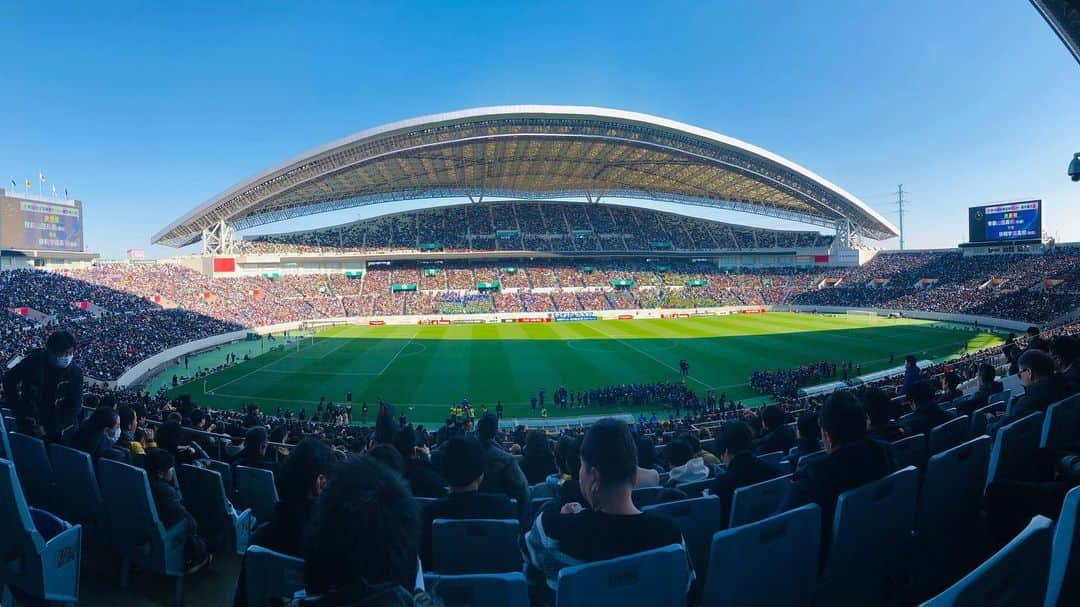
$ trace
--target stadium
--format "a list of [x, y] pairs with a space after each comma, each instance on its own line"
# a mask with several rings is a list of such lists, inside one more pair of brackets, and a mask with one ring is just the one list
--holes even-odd
[[[0, 405], [0, 605], [85, 604], [571, 606], [612, 599], [630, 605], [1080, 605], [1077, 517], [1080, 501], [1080, 243], [1057, 242], [1044, 231], [1044, 200], [1018, 199], [970, 207], [966, 241], [949, 248], [882, 250], [902, 230], [843, 187], [773, 152], [702, 127], [632, 111], [583, 106], [515, 105], [452, 111], [373, 126], [276, 163], [183, 212], [150, 237], [151, 244], [186, 250], [166, 259], [102, 259], [84, 246], [83, 223], [94, 206], [27, 187], [0, 190]], [[361, 218], [281, 231], [277, 224], [352, 212]], [[1054, 3], [1035, 3], [1054, 25]]]

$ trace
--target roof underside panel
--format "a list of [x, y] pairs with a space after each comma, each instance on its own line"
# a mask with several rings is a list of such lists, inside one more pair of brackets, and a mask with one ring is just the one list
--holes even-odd
[[768, 152], [701, 129], [638, 114], [591, 108], [553, 108], [529, 105], [526, 113], [517, 108], [474, 110], [389, 125], [347, 138], [290, 161], [220, 195], [156, 234], [154, 242], [180, 247], [200, 239], [202, 230], [223, 220], [240, 229], [316, 213], [394, 200], [457, 197], [506, 197], [528, 199], [587, 196], [664, 200], [736, 209], [826, 226], [848, 219], [863, 235], [880, 239], [895, 235], [895, 228], [859, 200], [804, 169]]

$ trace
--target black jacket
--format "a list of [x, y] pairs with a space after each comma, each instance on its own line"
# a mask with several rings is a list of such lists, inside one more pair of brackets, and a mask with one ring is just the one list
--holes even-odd
[[50, 353], [41, 349], [32, 351], [4, 374], [2, 382], [5, 398], [18, 418], [34, 418], [45, 430], [47, 436], [53, 440], [59, 440], [62, 430], [73, 423], [82, 404], [83, 376], [82, 369], [73, 363], [64, 369], [56, 366]]
[[540, 453], [534, 454], [526, 450], [523, 457], [520, 462], [520, 467], [529, 485], [533, 485], [545, 481], [549, 475], [557, 472], [552, 453]]
[[1049, 406], [1065, 398], [1069, 395], [1068, 383], [1064, 376], [1056, 373], [1025, 388], [1025, 393], [1014, 400], [1009, 407], [1007, 414], [987, 426], [987, 433], [993, 436], [1000, 427], [1011, 423], [1038, 411], [1045, 413]]
[[755, 441], [755, 454], [760, 455], [780, 451], [786, 454], [796, 443], [796, 437], [794, 431], [786, 425], [781, 425]]
[[721, 520], [725, 525], [729, 519], [732, 498], [736, 489], [782, 476], [784, 472], [778, 467], [763, 461], [748, 453], [744, 453], [734, 457], [726, 469], [726, 474], [720, 474], [709, 486], [710, 493], [717, 496], [723, 509]]
[[425, 571], [432, 571], [432, 522], [437, 519], [518, 519], [517, 513], [508, 498], [501, 494], [473, 492], [464, 492], [460, 493], [452, 493], [447, 497], [425, 506], [422, 519], [422, 530], [421, 557]]
[[957, 415], [972, 415], [975, 410], [985, 406], [992, 395], [1003, 391], [1004, 389], [1002, 382], [995, 380], [991, 385], [980, 385], [977, 391], [952, 402], [957, 409]]
[[483, 480], [480, 487], [480, 492], [495, 493], [500, 493], [518, 501], [519, 508], [523, 508], [528, 499], [528, 485], [525, 477], [513, 456], [493, 441], [484, 441], [484, 449], [485, 467]]
[[930, 432], [933, 428], [946, 422], [953, 418], [946, 412], [936, 402], [931, 402], [923, 404], [916, 409], [911, 416], [901, 421], [903, 427], [907, 436], [912, 436], [916, 434], [924, 434], [928, 437]]
[[446, 482], [432, 464], [427, 460], [413, 457], [405, 461], [405, 475], [410, 484], [413, 495], [419, 497], [441, 498], [447, 495]]
[[159, 478], [152, 478], [149, 483], [151, 492], [159, 518], [165, 528], [170, 528], [183, 520], [188, 522], [188, 534], [194, 534], [197, 529], [196, 521], [183, 505], [180, 492], [170, 484]]
[[877, 441], [891, 443], [904, 437], [904, 430], [894, 422], [890, 421], [883, 424], [872, 426], [868, 428], [867, 437]]

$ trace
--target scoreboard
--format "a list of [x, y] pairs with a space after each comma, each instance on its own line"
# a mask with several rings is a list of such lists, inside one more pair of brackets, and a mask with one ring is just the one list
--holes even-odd
[[1026, 201], [996, 204], [969, 208], [969, 243], [991, 243], [1040, 240], [1042, 233], [1041, 200]]
[[4, 191], [0, 196], [0, 249], [83, 252], [83, 229], [82, 202], [77, 200], [63, 201], [29, 195], [23, 196]]

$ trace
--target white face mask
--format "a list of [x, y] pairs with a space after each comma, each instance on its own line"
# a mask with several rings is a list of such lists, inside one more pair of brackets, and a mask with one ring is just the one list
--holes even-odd
[[64, 368], [68, 367], [71, 363], [73, 359], [73, 355], [68, 355], [64, 356], [59, 356], [55, 358], [56, 364], [59, 368]]
[[119, 426], [117, 426], [109, 430], [109, 437], [111, 441], [115, 443], [119, 438], [121, 434], [121, 430]]

